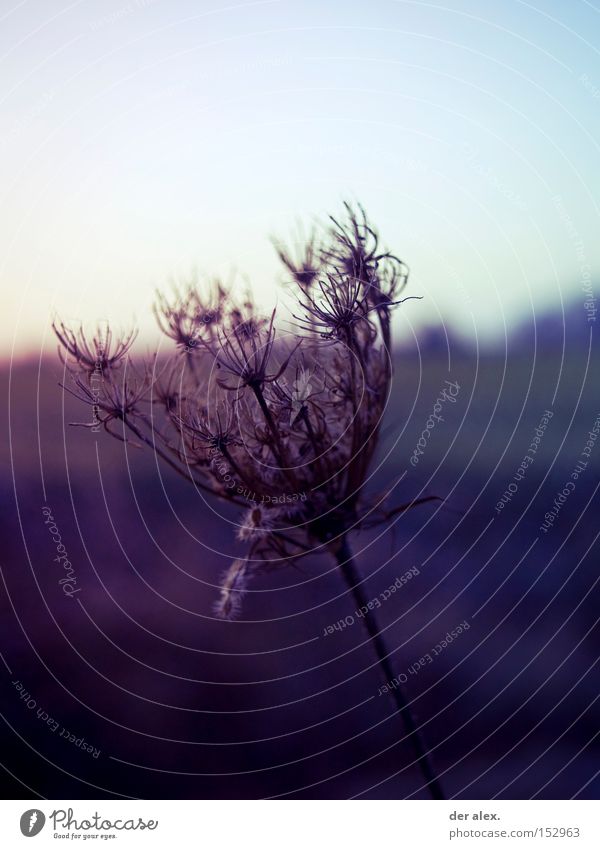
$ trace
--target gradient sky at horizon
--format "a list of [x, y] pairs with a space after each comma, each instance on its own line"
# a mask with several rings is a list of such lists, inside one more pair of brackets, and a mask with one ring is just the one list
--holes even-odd
[[363, 2], [280, 0], [243, 3], [148, 0], [81, 0], [67, 4], [27, 1], [0, 5], [0, 205], [1, 355], [32, 350], [54, 343], [48, 329], [52, 314], [88, 323], [107, 318], [116, 326], [137, 322], [145, 340], [155, 335], [151, 309], [154, 290], [173, 277], [184, 278], [193, 268], [227, 277], [233, 267], [242, 270], [264, 307], [285, 296], [274, 285], [279, 273], [268, 235], [289, 233], [297, 220], [339, 211], [343, 198], [361, 200], [386, 241], [411, 266], [411, 293], [425, 296], [401, 309], [412, 326], [444, 321], [471, 335], [503, 334], [504, 323], [571, 301], [583, 304], [582, 283], [600, 269], [600, 6], [585, 0], [427, 3], [401, 0]]

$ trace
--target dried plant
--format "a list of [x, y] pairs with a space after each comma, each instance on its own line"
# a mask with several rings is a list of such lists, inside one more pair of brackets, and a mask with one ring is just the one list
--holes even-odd
[[[74, 334], [61, 324], [54, 327], [76, 385], [71, 391], [94, 408], [96, 419], [112, 434], [147, 446], [198, 488], [242, 507], [237, 537], [248, 545], [245, 554], [233, 562], [223, 579], [217, 615], [230, 618], [237, 613], [249, 579], [255, 572], [291, 563], [320, 550], [334, 556], [359, 608], [368, 609], [363, 585], [349, 550], [349, 533], [384, 522], [431, 498], [421, 498], [390, 509], [385, 506], [387, 492], [374, 497], [365, 487], [392, 385], [391, 316], [408, 281], [408, 269], [398, 257], [383, 249], [362, 208], [345, 205], [344, 220], [332, 219], [318, 238], [313, 234], [298, 254], [276, 242], [277, 250], [297, 299], [291, 331], [282, 333], [275, 323], [276, 313], [260, 315], [249, 296], [239, 304], [220, 282], [214, 284], [206, 298], [196, 283], [175, 291], [171, 298], [159, 295], [154, 309], [160, 328], [178, 347], [171, 360], [159, 368], [156, 356], [139, 376], [128, 361], [133, 333], [114, 344], [111, 336], [102, 339], [98, 332], [89, 344], [81, 330]], [[391, 691], [405, 722], [428, 787], [434, 797], [442, 796], [402, 690]], [[387, 681], [394, 677], [391, 661], [371, 610], [363, 617]]]

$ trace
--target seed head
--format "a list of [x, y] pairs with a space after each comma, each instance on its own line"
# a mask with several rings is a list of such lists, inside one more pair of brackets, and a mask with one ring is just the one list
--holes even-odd
[[[87, 340], [81, 330], [74, 334], [61, 324], [54, 327], [65, 354], [74, 362], [75, 392], [81, 400], [98, 408], [107, 431], [114, 420], [200, 489], [243, 508], [236, 537], [249, 547], [244, 557], [236, 558], [224, 578], [217, 610], [222, 617], [236, 614], [250, 574], [297, 560], [310, 552], [332, 549], [347, 532], [375, 522], [373, 504], [365, 488], [391, 386], [391, 312], [408, 280], [408, 268], [396, 256], [380, 248], [378, 237], [362, 209], [346, 205], [344, 219], [334, 219], [318, 238], [313, 234], [297, 257], [278, 244], [276, 249], [295, 289], [297, 328], [283, 339], [277, 334], [276, 311], [261, 316], [249, 294], [240, 303], [218, 282], [203, 291], [196, 281], [169, 297], [159, 295], [155, 309], [160, 328], [185, 355], [158, 369], [156, 358], [140, 378], [117, 379], [115, 372], [130, 350], [134, 333], [114, 342], [110, 333]], [[102, 387], [90, 387], [90, 376], [99, 361]]]

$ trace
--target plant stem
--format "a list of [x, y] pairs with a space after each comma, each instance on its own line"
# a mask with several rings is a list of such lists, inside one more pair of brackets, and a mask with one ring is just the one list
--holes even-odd
[[[387, 682], [394, 680], [394, 673], [385, 643], [378, 628], [374, 613], [367, 608], [368, 600], [365, 595], [361, 582], [347, 539], [343, 537], [335, 556], [341, 571], [357, 606], [357, 610], [362, 609], [366, 610], [363, 620], [376, 652], [381, 669]], [[399, 684], [397, 687], [390, 690], [413, 747], [416, 759], [432, 798], [437, 799], [445, 799], [439, 781], [435, 776], [428, 754], [406, 696]]]
[[260, 407], [268, 427], [273, 437], [275, 445], [272, 449], [281, 466], [281, 470], [291, 483], [297, 491], [298, 485], [293, 469], [287, 468], [287, 461], [284, 448], [279, 431], [274, 421], [264, 396], [262, 390], [259, 386], [253, 385], [252, 389]]

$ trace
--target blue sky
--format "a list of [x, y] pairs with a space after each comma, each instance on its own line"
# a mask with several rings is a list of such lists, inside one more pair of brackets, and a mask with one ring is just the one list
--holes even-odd
[[278, 273], [268, 236], [287, 233], [298, 219], [335, 212], [344, 198], [361, 199], [387, 242], [411, 267], [411, 292], [425, 297], [406, 305], [405, 318], [415, 326], [441, 319], [470, 335], [503, 333], [504, 323], [567, 301], [583, 302], [582, 279], [600, 268], [600, 6], [585, 0], [569, 2], [451, 2], [271, 0], [249, 3], [150, 0], [10, 3], [0, 8], [0, 185], [2, 353], [35, 349], [50, 342], [47, 325], [55, 310], [68, 319], [108, 319], [117, 326], [137, 322], [148, 339], [154, 334], [150, 311], [154, 289], [197, 268], [226, 277], [233, 267], [245, 272], [255, 294], [265, 306], [281, 295], [274, 285]]

